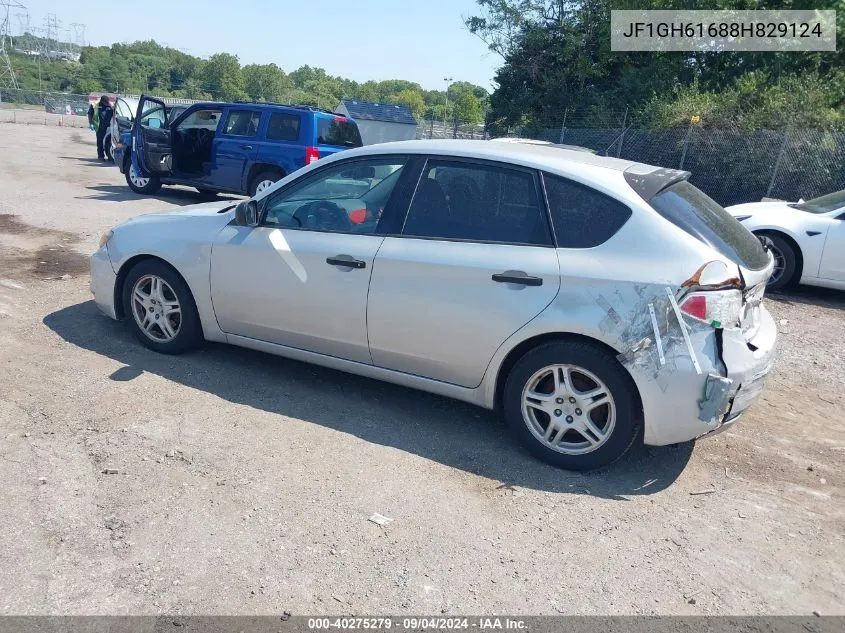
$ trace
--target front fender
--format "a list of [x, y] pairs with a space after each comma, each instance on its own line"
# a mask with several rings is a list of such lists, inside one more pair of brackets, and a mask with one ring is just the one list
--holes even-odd
[[[808, 277], [813, 278], [817, 277], [821, 263], [825, 237], [829, 226], [820, 219], [812, 219], [803, 226], [776, 224], [770, 222], [756, 221], [753, 217], [742, 223], [746, 228], [755, 234], [763, 232], [774, 233], [779, 233], [789, 237], [798, 245], [803, 262], [802, 278]], [[807, 231], [816, 232], [815, 236], [808, 235]]]
[[[116, 229], [109, 245], [109, 254], [120, 284], [131, 266], [136, 262], [147, 257], [160, 259], [174, 268], [184, 279], [191, 291], [196, 305], [206, 340], [225, 342], [225, 337], [217, 323], [213, 308], [210, 290], [210, 271], [211, 241], [206, 242], [186, 240], [181, 236], [168, 236], [166, 231], [156, 230], [152, 223], [149, 228], [133, 227], [132, 232]], [[121, 292], [120, 288], [116, 288], [116, 293]]]

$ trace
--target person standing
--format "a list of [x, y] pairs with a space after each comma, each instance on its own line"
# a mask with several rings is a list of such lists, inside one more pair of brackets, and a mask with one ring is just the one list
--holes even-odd
[[97, 151], [99, 160], [106, 161], [104, 142], [105, 137], [109, 129], [113, 115], [113, 109], [107, 95], [102, 95], [95, 109], [93, 104], [89, 106], [88, 115], [89, 127], [96, 131]]

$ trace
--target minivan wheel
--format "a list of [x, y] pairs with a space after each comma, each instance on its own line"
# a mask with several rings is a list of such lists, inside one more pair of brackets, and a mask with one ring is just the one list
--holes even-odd
[[123, 298], [124, 312], [131, 328], [142, 344], [155, 351], [168, 354], [178, 354], [193, 348], [202, 341], [202, 332], [198, 314], [190, 289], [178, 273], [168, 265], [158, 260], [148, 259], [137, 263], [126, 276], [123, 288]]
[[614, 356], [598, 346], [580, 342], [557, 341], [540, 345], [527, 352], [512, 368], [506, 380], [502, 401], [504, 416], [512, 432], [533, 455], [552, 465], [571, 470], [589, 470], [606, 466], [621, 458], [631, 447], [638, 435], [642, 416], [632, 379]]
[[767, 285], [767, 289], [772, 290], [777, 290], [785, 288], [791, 284], [796, 274], [797, 262], [797, 256], [792, 246], [783, 238], [775, 234], [767, 233], [765, 235], [771, 240], [770, 249], [775, 261], [775, 265], [771, 276]]
[[280, 173], [273, 171], [264, 171], [255, 176], [250, 183], [248, 192], [251, 198], [252, 197], [259, 193], [261, 193], [283, 177]]
[[125, 175], [125, 179], [131, 190], [137, 193], [147, 195], [156, 193], [161, 187], [161, 183], [159, 178], [155, 176], [145, 177], [138, 173], [130, 158], [129, 160]]

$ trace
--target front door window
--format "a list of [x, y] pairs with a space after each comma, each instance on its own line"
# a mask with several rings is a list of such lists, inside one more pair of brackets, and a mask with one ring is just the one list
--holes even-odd
[[264, 224], [271, 227], [364, 234], [375, 233], [384, 210], [403, 169], [406, 160], [400, 156], [347, 162], [326, 168], [290, 188], [271, 196], [266, 204]]

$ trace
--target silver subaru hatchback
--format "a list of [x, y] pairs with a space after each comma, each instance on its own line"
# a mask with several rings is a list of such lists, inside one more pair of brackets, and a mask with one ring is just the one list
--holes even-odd
[[222, 202], [137, 217], [107, 232], [91, 259], [91, 287], [99, 307], [111, 318], [125, 320], [143, 344], [158, 352], [179, 354], [206, 340], [242, 346], [424, 390], [500, 411], [518, 440], [538, 458], [567, 469], [593, 469], [617, 460], [637, 441], [663, 446], [717, 433], [736, 421], [759, 395], [775, 354], [777, 330], [762, 301], [774, 259], [748, 230], [687, 180], [690, 174], [559, 147], [520, 143], [454, 140], [387, 143], [348, 150], [305, 167], [241, 204]]

